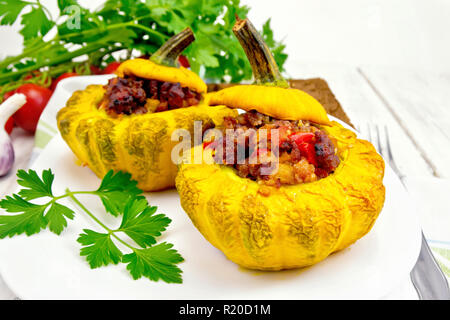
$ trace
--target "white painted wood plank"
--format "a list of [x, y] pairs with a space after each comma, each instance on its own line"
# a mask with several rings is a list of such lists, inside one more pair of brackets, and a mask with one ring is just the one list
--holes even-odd
[[395, 161], [402, 173], [408, 176], [432, 176], [432, 171], [414, 145], [395, 119], [374, 91], [356, 68], [341, 65], [329, 64], [314, 64], [291, 60], [289, 64], [289, 76], [292, 78], [300, 78], [321, 77], [327, 81], [331, 89], [354, 125], [360, 127], [364, 138], [367, 126], [376, 124], [388, 127], [389, 135]]
[[370, 67], [366, 66], [361, 68], [362, 72], [376, 88], [401, 125], [414, 141], [417, 147], [428, 159], [435, 169], [437, 176], [449, 178], [450, 176], [450, 74], [438, 74], [429, 72]]

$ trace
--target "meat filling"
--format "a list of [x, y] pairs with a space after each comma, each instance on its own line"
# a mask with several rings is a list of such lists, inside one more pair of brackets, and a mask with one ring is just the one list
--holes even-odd
[[[336, 169], [340, 162], [333, 143], [326, 133], [317, 126], [307, 121], [293, 121], [279, 120], [254, 111], [250, 111], [242, 114], [235, 118], [231, 117], [224, 118], [223, 138], [209, 144], [205, 144], [216, 150], [218, 145], [222, 146], [223, 153], [215, 155], [216, 161], [230, 166], [236, 169], [238, 176], [251, 179], [267, 185], [278, 187], [285, 184], [290, 185], [314, 181], [326, 177]], [[277, 129], [278, 135], [278, 144], [271, 136], [272, 129]]]
[[105, 109], [108, 114], [123, 114], [127, 115], [134, 114], [141, 114], [149, 112], [159, 112], [198, 105], [202, 95], [186, 87], [182, 87], [180, 83], [165, 82], [157, 80], [152, 80], [129, 76], [112, 78], [105, 87], [106, 91], [105, 97], [99, 107]]

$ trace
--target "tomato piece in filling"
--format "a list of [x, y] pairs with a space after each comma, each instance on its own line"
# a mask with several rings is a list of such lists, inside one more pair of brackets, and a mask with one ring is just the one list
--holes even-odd
[[311, 132], [297, 132], [290, 135], [289, 139], [294, 142], [300, 151], [302, 156], [304, 156], [308, 161], [310, 163], [316, 166], [318, 165], [316, 157], [315, 144], [315, 134]]
[[[326, 177], [336, 169], [340, 162], [339, 158], [336, 154], [336, 148], [328, 135], [317, 126], [307, 121], [296, 121], [278, 120], [254, 111], [249, 111], [235, 118], [227, 117], [224, 120], [223, 134], [226, 135], [226, 129], [234, 129], [233, 136], [220, 139], [213, 145], [205, 143], [205, 147], [215, 147], [220, 143], [223, 151], [216, 161], [235, 168], [239, 176], [257, 181], [264, 184], [279, 187], [284, 184], [289, 185], [310, 182]], [[238, 161], [236, 154], [240, 147], [244, 152], [244, 161]], [[271, 137], [271, 132], [274, 129], [278, 130], [278, 141]], [[252, 128], [257, 134], [248, 133]], [[235, 159], [231, 163], [229, 159]]]

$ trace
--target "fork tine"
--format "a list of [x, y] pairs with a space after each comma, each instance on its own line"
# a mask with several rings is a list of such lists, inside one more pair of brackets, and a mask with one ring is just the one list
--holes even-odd
[[383, 150], [381, 142], [379, 127], [378, 125], [375, 125], [375, 128], [377, 136], [377, 149], [379, 153], [383, 156], [384, 156], [383, 154]]
[[400, 170], [397, 166], [394, 160], [394, 159], [391, 146], [389, 137], [388, 130], [387, 126], [384, 126], [386, 137], [386, 146], [388, 157], [388, 163], [402, 181], [405, 176]]
[[386, 142], [388, 157], [390, 162], [393, 162], [393, 156], [391, 147], [389, 137], [388, 130], [387, 126], [384, 126], [386, 138]]
[[[386, 164], [390, 165], [393, 170], [394, 170], [401, 180], [405, 177], [399, 169], [396, 164], [394, 160], [393, 154], [388, 132], [388, 129], [386, 125], [384, 125], [384, 132], [385, 136], [384, 139], [385, 144], [383, 145], [381, 142], [382, 140], [379, 127], [378, 125], [372, 125], [369, 123], [367, 123], [367, 136], [365, 139], [371, 142], [378, 153], [383, 156], [384, 160], [385, 160]], [[372, 133], [376, 133], [376, 137], [372, 134]], [[372, 127], [375, 126], [375, 128]]]

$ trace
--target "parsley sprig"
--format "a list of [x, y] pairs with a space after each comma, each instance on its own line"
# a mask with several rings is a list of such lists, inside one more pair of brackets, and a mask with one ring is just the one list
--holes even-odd
[[[60, 235], [67, 226], [69, 220], [74, 218], [75, 212], [70, 208], [58, 202], [64, 198], [69, 198], [86, 214], [104, 229], [103, 233], [84, 228], [77, 240], [81, 245], [80, 255], [84, 256], [92, 269], [112, 264], [125, 263], [127, 268], [134, 279], [145, 277], [154, 281], [162, 280], [169, 283], [182, 283], [181, 272], [177, 265], [184, 260], [170, 243], [165, 242], [157, 244], [157, 239], [166, 229], [172, 220], [163, 214], [156, 214], [157, 207], [149, 205], [141, 190], [137, 186], [137, 182], [132, 180], [129, 173], [109, 171], [103, 179], [99, 188], [93, 191], [72, 191], [67, 188], [65, 194], [57, 196], [53, 195], [52, 186], [54, 179], [54, 173], [49, 169], [43, 171], [40, 177], [35, 170], [26, 171], [22, 170], [17, 171], [18, 184], [23, 187], [19, 192], [0, 201], [0, 207], [13, 215], [0, 214], [0, 239], [21, 234], [32, 235], [48, 228], [53, 233]], [[118, 228], [112, 229], [105, 224], [76, 197], [81, 194], [99, 196], [107, 212], [117, 217], [121, 215], [121, 223]], [[115, 243], [120, 243], [131, 252], [124, 254]], [[120, 234], [124, 234], [133, 241], [126, 241], [121, 238]], [[40, 199], [39, 204], [30, 201]]]
[[[99, 8], [92, 11], [80, 5], [77, 0], [55, 0], [59, 10], [58, 15], [52, 17], [48, 9], [38, 0], [0, 0], [0, 25], [10, 25], [19, 20], [21, 24], [20, 32], [24, 41], [24, 48], [21, 54], [4, 58], [0, 63], [0, 100], [5, 92], [15, 89], [23, 83], [32, 82], [42, 85], [49, 85], [51, 79], [65, 72], [75, 71], [80, 74], [90, 74], [91, 66], [104, 67], [115, 59], [112, 55], [115, 52], [126, 50], [126, 58], [152, 54], [168, 39], [188, 26], [194, 31], [196, 40], [183, 54], [188, 57], [192, 70], [198, 73], [202, 69], [206, 80], [216, 82], [239, 82], [252, 77], [252, 71], [244, 52], [232, 32], [236, 14], [242, 18], [246, 17], [250, 9], [238, 0], [217, 0], [213, 1], [193, 0], [105, 0]], [[287, 57], [284, 45], [274, 39], [269, 20], [263, 26], [262, 33], [281, 70]]]

